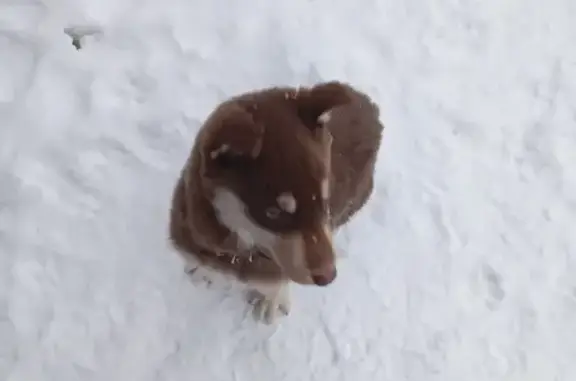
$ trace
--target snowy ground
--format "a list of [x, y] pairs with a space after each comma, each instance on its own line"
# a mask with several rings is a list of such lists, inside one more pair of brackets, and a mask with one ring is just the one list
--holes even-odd
[[[576, 242], [576, 162], [576, 10], [574, 0], [428, 0], [283, 0], [45, 0], [3, 0], [0, 4], [0, 381], [302, 381], [306, 380], [379, 381], [481, 381], [486, 380], [571, 381], [576, 377]], [[200, 123], [216, 102], [237, 92], [274, 84], [310, 83], [330, 79], [348, 80], [370, 94], [380, 103], [387, 128], [378, 167], [376, 192], [368, 207], [337, 240], [343, 252], [338, 282], [326, 289], [295, 287], [293, 313], [276, 328], [254, 324], [240, 294], [194, 287], [184, 276], [181, 262], [166, 242], [167, 214], [172, 187]], [[103, 32], [86, 39], [84, 49], [76, 51], [62, 29], [73, 26], [98, 26]]]

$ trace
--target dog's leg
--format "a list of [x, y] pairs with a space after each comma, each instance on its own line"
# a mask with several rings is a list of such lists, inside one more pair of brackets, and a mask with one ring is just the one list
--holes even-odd
[[253, 310], [256, 320], [268, 324], [272, 324], [276, 322], [279, 313], [288, 316], [291, 306], [289, 290], [289, 284], [285, 281], [281, 281], [276, 283], [251, 283], [252, 291], [249, 296], [251, 305], [253, 305], [254, 310]]

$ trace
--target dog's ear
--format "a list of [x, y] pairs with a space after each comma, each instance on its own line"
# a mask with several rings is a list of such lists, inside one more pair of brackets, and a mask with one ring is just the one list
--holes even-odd
[[234, 170], [247, 167], [250, 163], [258, 157], [261, 151], [264, 131], [264, 125], [255, 121], [253, 115], [249, 107], [234, 102], [219, 110], [220, 114], [212, 120], [213, 125], [206, 139], [203, 152], [204, 160], [204, 169], [205, 175], [209, 176], [213, 173], [228, 170]]
[[296, 96], [298, 112], [299, 116], [308, 127], [312, 130], [323, 127], [329, 118], [329, 111], [336, 107], [350, 102], [349, 92], [346, 86], [337, 81], [333, 81], [319, 84], [309, 89], [300, 89]]

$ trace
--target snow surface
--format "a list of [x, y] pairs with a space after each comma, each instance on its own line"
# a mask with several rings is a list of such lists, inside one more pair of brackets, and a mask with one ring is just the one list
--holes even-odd
[[[567, 381], [576, 380], [576, 94], [576, 3], [572, 0], [385, 0], [249, 0], [3, 0], [0, 4], [0, 380], [11, 381], [233, 381], [292, 381], [315, 380], [378, 381], [480, 381], [484, 380]], [[171, 191], [200, 123], [215, 104], [231, 94], [273, 84], [306, 84], [333, 79], [349, 81], [372, 95], [382, 107], [386, 133], [378, 166], [376, 193], [367, 208], [337, 238], [342, 254], [338, 281], [327, 289], [293, 287], [293, 312], [276, 327], [255, 324], [241, 295], [234, 290], [197, 288], [184, 276], [182, 262], [167, 243], [166, 232]], [[78, 52], [63, 29], [92, 32]]]

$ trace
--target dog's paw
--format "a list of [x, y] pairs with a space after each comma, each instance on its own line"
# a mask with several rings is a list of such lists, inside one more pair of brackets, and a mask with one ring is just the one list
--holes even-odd
[[212, 284], [212, 280], [208, 273], [200, 266], [185, 266], [185, 272], [193, 285], [198, 286], [209, 286]]
[[250, 304], [253, 306], [253, 314], [256, 321], [264, 323], [268, 325], [276, 323], [280, 315], [286, 316], [289, 312], [290, 307], [288, 304], [282, 303], [277, 300], [268, 298], [264, 296], [259, 294], [260, 295], [253, 295], [252, 299]]
[[280, 316], [287, 316], [290, 312], [291, 305], [288, 291], [286, 286], [280, 286], [276, 291], [265, 290], [268, 292], [263, 292], [260, 290], [252, 290], [249, 294], [249, 302], [253, 307], [253, 314], [256, 321], [270, 325], [276, 323]]

